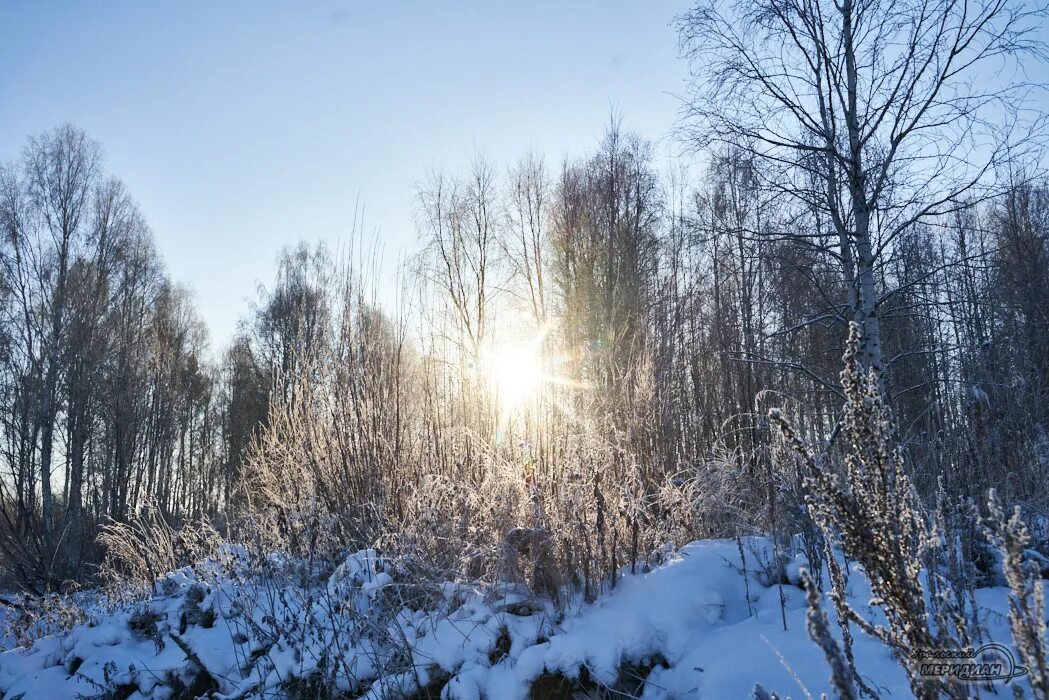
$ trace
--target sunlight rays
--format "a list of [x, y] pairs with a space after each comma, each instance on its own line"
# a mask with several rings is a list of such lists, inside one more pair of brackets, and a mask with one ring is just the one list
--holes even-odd
[[503, 437], [512, 424], [519, 422], [534, 425], [539, 419], [537, 409], [546, 402], [555, 408], [561, 406], [552, 393], [555, 388], [581, 388], [580, 384], [560, 374], [557, 369], [560, 363], [557, 357], [550, 353], [546, 340], [555, 323], [548, 321], [532, 338], [519, 342], [506, 342], [492, 348], [485, 363], [489, 390], [499, 413], [498, 420], [498, 435]]

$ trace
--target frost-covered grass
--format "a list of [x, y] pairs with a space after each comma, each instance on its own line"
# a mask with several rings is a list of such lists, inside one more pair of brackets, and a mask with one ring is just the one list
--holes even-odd
[[[0, 655], [0, 692], [3, 698], [127, 697], [134, 698], [192, 697], [210, 693], [219, 698], [343, 696], [377, 698], [410, 697], [427, 689], [448, 698], [572, 697], [567, 693], [585, 689], [651, 698], [748, 698], [755, 683], [798, 698], [830, 691], [829, 668], [818, 646], [808, 639], [804, 591], [799, 587], [802, 556], [777, 567], [767, 539], [744, 539], [745, 570], [736, 540], [694, 541], [653, 571], [625, 575], [591, 604], [576, 599], [561, 611], [516, 585], [480, 586], [449, 582], [430, 585], [411, 580], [410, 568], [367, 549], [353, 554], [327, 576], [279, 556], [253, 562], [244, 550], [226, 545], [216, 558], [162, 576], [149, 598], [120, 604], [97, 601], [87, 606], [88, 622]], [[907, 680], [885, 645], [858, 632], [855, 647], [858, 668], [869, 684], [886, 697], [910, 697]], [[993, 640], [1009, 644], [1006, 588], [978, 589], [979, 619]], [[847, 593], [854, 607], [869, 610], [870, 591], [860, 571], [852, 572]]]

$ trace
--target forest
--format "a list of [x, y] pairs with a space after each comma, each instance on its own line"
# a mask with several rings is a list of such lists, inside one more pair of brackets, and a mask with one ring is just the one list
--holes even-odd
[[[922, 671], [912, 651], [966, 649], [992, 639], [1010, 646], [1026, 677], [1011, 682], [1016, 697], [1049, 698], [1044, 582], [1049, 576], [1049, 189], [1043, 150], [1046, 121], [1032, 67], [1046, 61], [1043, 7], [1014, 0], [886, 2], [851, 0], [704, 1], [673, 20], [690, 78], [673, 134], [640, 134], [616, 111], [577, 152], [557, 161], [532, 150], [507, 163], [464, 153], [465, 168], [421, 169], [411, 209], [419, 245], [391, 281], [381, 271], [377, 242], [355, 225], [341, 254], [294, 231], [226, 346], [213, 346], [191, 290], [172, 280], [133, 193], [107, 168], [103, 145], [70, 123], [35, 134], [0, 167], [0, 580], [12, 646], [35, 648], [106, 611], [125, 610], [130, 628], [195, 669], [164, 697], [585, 697], [692, 697], [657, 685], [682, 666], [671, 651], [619, 652], [609, 676], [595, 660], [531, 675], [521, 690], [464, 690], [465, 663], [419, 662], [418, 649], [388, 630], [408, 610], [446, 622], [465, 609], [440, 592], [452, 582], [483, 592], [511, 585], [525, 611], [557, 626], [590, 605], [631, 595], [634, 578], [683, 569], [672, 561], [707, 556], [690, 541], [720, 541], [740, 574], [742, 617], [761, 616], [750, 588], [769, 588], [774, 625], [804, 638], [829, 696], [953, 698], [997, 696], [995, 688]], [[214, 592], [237, 589], [268, 615], [227, 637], [252, 649], [236, 683], [218, 673], [184, 628], [226, 615]], [[300, 667], [327, 624], [308, 611], [342, 576], [370, 602], [338, 624], [354, 645], [369, 637], [369, 672], [321, 649], [306, 671], [290, 673], [276, 651], [291, 648]], [[528, 657], [518, 647], [557, 643], [543, 621], [527, 642], [500, 631], [483, 651], [485, 671]], [[115, 663], [89, 681], [97, 697], [162, 697]], [[188, 578], [180, 633], [166, 632], [158, 597], [179, 570]], [[744, 689], [761, 699], [800, 691], [755, 672]], [[1004, 591], [996, 624], [979, 612], [987, 585]], [[26, 672], [0, 670], [0, 698], [14, 698]], [[384, 598], [356, 577], [365, 569], [390, 591]], [[67, 677], [83, 678], [89, 657], [79, 650]], [[681, 157], [662, 159], [656, 139], [681, 145]], [[739, 697], [711, 686], [697, 697]], [[873, 643], [889, 647], [891, 661], [869, 650]]]

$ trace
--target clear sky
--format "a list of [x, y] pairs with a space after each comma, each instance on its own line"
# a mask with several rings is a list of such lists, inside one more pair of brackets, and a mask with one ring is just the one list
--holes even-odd
[[387, 271], [417, 245], [412, 213], [412, 192], [430, 168], [460, 168], [478, 148], [501, 166], [534, 147], [554, 162], [594, 147], [614, 105], [627, 127], [658, 140], [673, 126], [688, 66], [679, 57], [671, 19], [689, 6], [688, 0], [547, 0], [522, 2], [388, 2], [358, 0], [310, 2], [15, 2], [0, 0], [0, 159], [17, 159], [27, 136], [70, 121], [104, 144], [108, 170], [125, 181], [152, 227], [172, 278], [192, 287], [216, 348], [227, 342], [260, 282], [269, 281], [279, 248], [297, 240], [324, 240], [335, 250], [351, 231], [356, 201], [364, 207], [364, 232], [380, 237]]

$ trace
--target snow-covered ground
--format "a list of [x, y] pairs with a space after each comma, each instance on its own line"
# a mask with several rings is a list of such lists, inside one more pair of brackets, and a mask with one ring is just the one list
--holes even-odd
[[[75, 627], [68, 634], [38, 640], [32, 647], [0, 653], [0, 696], [7, 699], [92, 697], [115, 689], [122, 698], [169, 698], [189, 687], [188, 697], [209, 692], [218, 697], [279, 697], [291, 688], [308, 693], [310, 678], [325, 675], [354, 697], [403, 697], [424, 688], [442, 688], [446, 698], [564, 697], [572, 683], [616, 685], [644, 698], [750, 698], [755, 683], [796, 698], [830, 691], [828, 664], [806, 632], [804, 591], [796, 585], [801, 559], [786, 566], [788, 583], [775, 583], [768, 574], [771, 555], [766, 540], [745, 539], [746, 577], [736, 541], [713, 540], [691, 543], [654, 571], [621, 577], [616, 587], [591, 604], [578, 604], [563, 616], [513, 586], [487, 589], [449, 583], [441, 588], [416, 590], [371, 549], [351, 556], [322, 585], [294, 587], [283, 577], [246, 578], [238, 574], [238, 550], [229, 550], [227, 563], [177, 571], [159, 582], [150, 601], [93, 611], [89, 623]], [[910, 697], [905, 677], [884, 645], [855, 631], [859, 672], [885, 697]], [[1006, 589], [992, 588], [977, 591], [982, 620], [993, 640], [1009, 644]], [[850, 576], [849, 599], [864, 608], [871, 595], [860, 572]]]

